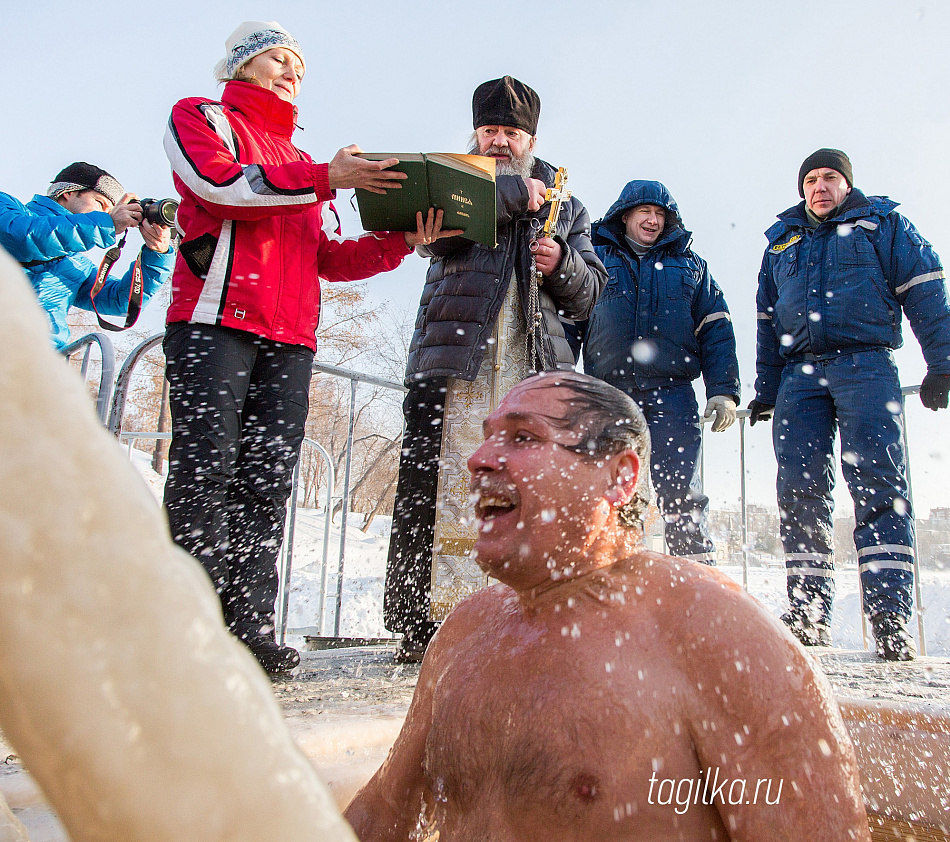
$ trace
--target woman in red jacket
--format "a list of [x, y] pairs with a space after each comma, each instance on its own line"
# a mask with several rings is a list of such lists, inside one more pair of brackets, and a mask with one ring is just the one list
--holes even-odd
[[360, 187], [376, 192], [399, 186], [400, 173], [385, 170], [396, 161], [370, 162], [353, 156], [357, 146], [341, 149], [329, 164], [318, 164], [291, 143], [297, 114], [292, 102], [299, 92], [306, 65], [299, 44], [275, 22], [243, 23], [226, 41], [227, 57], [215, 68], [218, 79], [226, 84], [220, 101], [190, 97], [174, 105], [164, 143], [181, 199], [177, 224], [184, 234], [174, 272], [164, 343], [173, 427], [164, 502], [174, 540], [201, 562], [215, 583], [229, 628], [244, 641], [269, 673], [289, 672], [300, 660], [297, 652], [274, 641], [274, 607], [278, 582], [276, 563], [283, 536], [285, 513], [308, 410], [308, 395], [320, 305], [320, 281], [359, 280], [396, 267], [414, 247], [457, 232], [441, 232], [441, 212], [420, 219], [416, 232], [375, 233], [344, 240], [331, 201], [337, 188]]

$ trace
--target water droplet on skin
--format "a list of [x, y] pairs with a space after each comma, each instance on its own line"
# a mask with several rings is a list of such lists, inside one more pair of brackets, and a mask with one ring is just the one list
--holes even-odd
[[556, 510], [552, 508], [547, 508], [542, 510], [541, 514], [541, 518], [542, 522], [546, 523], [550, 523], [554, 521], [556, 517]]
[[832, 750], [830, 746], [826, 740], [822, 738], [818, 740], [818, 746], [824, 756], [827, 757], [831, 756]]
[[580, 638], [581, 632], [578, 625], [574, 624], [571, 628], [570, 633], [571, 638], [576, 640]]

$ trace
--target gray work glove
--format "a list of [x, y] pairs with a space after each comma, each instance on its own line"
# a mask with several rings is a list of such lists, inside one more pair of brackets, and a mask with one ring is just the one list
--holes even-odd
[[708, 399], [704, 412], [704, 418], [709, 418], [715, 413], [715, 419], [711, 425], [712, 432], [719, 432], [724, 430], [731, 426], [736, 420], [736, 416], [737, 404], [731, 397], [722, 395], [716, 395]]

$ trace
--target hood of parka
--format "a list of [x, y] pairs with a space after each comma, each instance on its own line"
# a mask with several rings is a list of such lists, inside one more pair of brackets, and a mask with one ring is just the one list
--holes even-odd
[[626, 229], [622, 217], [629, 210], [639, 205], [650, 204], [662, 207], [668, 214], [662, 235], [649, 249], [685, 248], [692, 234], [685, 229], [676, 203], [668, 189], [659, 181], [634, 180], [627, 183], [619, 197], [613, 204], [602, 219], [592, 225], [592, 245], [611, 245], [621, 248], [628, 248], [625, 238]]

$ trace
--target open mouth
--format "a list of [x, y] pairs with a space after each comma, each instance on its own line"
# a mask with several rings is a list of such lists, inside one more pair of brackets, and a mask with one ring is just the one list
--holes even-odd
[[488, 521], [511, 511], [515, 508], [514, 504], [509, 501], [495, 497], [487, 497], [485, 498], [480, 498], [475, 508], [476, 514], [479, 520]]
[[475, 504], [475, 514], [477, 519], [482, 522], [488, 522], [514, 511], [518, 506], [518, 497], [517, 490], [512, 486], [506, 484], [496, 487], [486, 487], [482, 485], [475, 485], [472, 490]]

